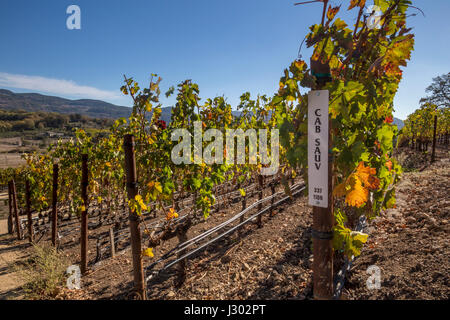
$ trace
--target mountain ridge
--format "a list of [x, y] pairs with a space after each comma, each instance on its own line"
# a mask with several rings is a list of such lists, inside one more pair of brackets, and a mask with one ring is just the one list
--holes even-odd
[[[129, 117], [132, 111], [132, 107], [121, 106], [115, 105], [101, 100], [89, 99], [80, 99], [74, 100], [53, 96], [36, 93], [17, 93], [4, 89], [0, 89], [0, 109], [9, 110], [24, 110], [30, 112], [36, 112], [40, 111], [47, 112], [53, 112], [63, 114], [79, 114], [88, 116], [92, 118], [104, 118], [115, 119], [123, 117]], [[162, 107], [161, 119], [170, 123], [171, 115], [171, 111], [172, 107]], [[400, 130], [404, 125], [402, 119], [394, 118], [394, 122]], [[233, 111], [233, 116], [239, 116], [240, 111]]]
[[80, 114], [96, 118], [113, 118], [128, 117], [131, 113], [131, 107], [119, 106], [99, 100], [87, 99], [82, 99], [74, 100], [53, 96], [45, 95], [37, 93], [15, 93], [11, 91], [3, 89], [0, 89], [0, 109], [9, 110], [18, 110], [20, 109], [31, 112], [41, 111], [48, 112], [53, 112], [65, 114]]

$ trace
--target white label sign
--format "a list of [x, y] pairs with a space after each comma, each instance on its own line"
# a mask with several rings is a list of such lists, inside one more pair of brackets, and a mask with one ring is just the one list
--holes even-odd
[[328, 137], [329, 124], [328, 121], [329, 99], [329, 90], [317, 90], [309, 92], [308, 97], [308, 167], [309, 201], [309, 205], [326, 208], [328, 205], [328, 148], [329, 144]]

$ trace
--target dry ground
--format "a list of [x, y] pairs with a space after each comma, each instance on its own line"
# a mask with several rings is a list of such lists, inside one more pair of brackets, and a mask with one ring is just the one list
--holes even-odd
[[29, 257], [29, 252], [25, 248], [29, 246], [23, 241], [18, 241], [13, 237], [7, 235], [7, 219], [1, 219], [0, 222], [0, 300], [14, 299], [18, 299], [22, 298], [21, 287], [23, 283], [14, 271], [14, 266]]
[[[421, 155], [408, 150], [402, 155], [403, 160], [407, 160], [411, 171], [405, 174], [397, 189], [397, 208], [390, 210], [384, 215], [374, 220], [371, 225], [371, 235], [363, 254], [355, 261], [346, 284], [347, 291], [343, 294], [352, 299], [437, 299], [448, 300], [450, 296], [450, 250], [449, 246], [450, 224], [450, 166], [448, 150], [440, 150], [438, 161], [430, 166]], [[365, 284], [369, 275], [365, 272], [370, 265], [375, 265], [379, 267], [381, 272], [381, 289], [369, 290]]]

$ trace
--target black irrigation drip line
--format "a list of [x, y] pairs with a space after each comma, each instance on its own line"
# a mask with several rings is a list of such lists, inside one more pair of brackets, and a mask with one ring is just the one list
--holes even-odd
[[130, 237], [130, 235], [128, 234], [124, 234], [126, 235], [123, 235], [116, 237], [117, 241], [127, 239], [131, 238]]
[[[344, 264], [343, 266], [336, 276], [335, 282], [334, 283], [335, 287], [335, 291], [333, 297], [333, 299], [337, 300], [341, 298], [342, 291], [344, 287], [346, 274], [350, 269], [356, 257], [352, 256], [351, 259], [345, 258]], [[367, 220], [365, 216], [361, 216], [358, 221], [355, 231], [360, 232], [362, 232], [367, 225]]]
[[[199, 251], [205, 248], [216, 241], [233, 232], [241, 227], [247, 223], [253, 220], [258, 216], [270, 210], [271, 205], [256, 213], [237, 225], [228, 230], [214, 238], [206, 243], [184, 255], [165, 265], [157, 271], [153, 271], [146, 279], [148, 281], [152, 278], [157, 275], [164, 270], [168, 269], [173, 265], [185, 259]], [[185, 244], [191, 242], [195, 239], [203, 239], [202, 234], [184, 243], [179, 245], [170, 251], [165, 255], [157, 261], [153, 263], [148, 267], [147, 266], [146, 271], [154, 267], [156, 264], [166, 260], [183, 249], [180, 248], [186, 248]], [[235, 220], [243, 214], [258, 204], [271, 199], [275, 196], [284, 192], [279, 192], [271, 196], [256, 202], [251, 206], [247, 208], [240, 213], [221, 225], [225, 226]], [[291, 192], [292, 196], [296, 195], [301, 192], [306, 188], [304, 184], [296, 184], [291, 187], [291, 191], [299, 187], [302, 187], [300, 189], [294, 192]], [[291, 196], [286, 196], [273, 204], [273, 208], [277, 206], [291, 198]], [[209, 230], [203, 234], [211, 235], [210, 230]], [[217, 230], [217, 228], [212, 228]]]
[[[162, 219], [158, 221], [151, 224], [152, 225], [157, 224], [161, 224], [162, 222], [162, 225], [158, 225], [152, 229], [162, 228], [166, 227], [166, 226], [168, 222]], [[178, 218], [176, 222], [175, 226], [179, 225], [185, 219], [191, 215], [188, 213]], [[239, 190], [235, 190], [237, 191], [232, 191], [222, 196], [228, 196], [232, 194], [240, 192]], [[249, 189], [255, 187], [256, 189], [256, 182], [252, 185], [247, 187], [246, 192], [249, 192]], [[186, 210], [191, 210], [195, 207], [193, 206], [189, 207], [185, 208], [181, 211]], [[261, 200], [261, 202], [267, 201], [271, 199], [272, 198], [268, 198]], [[220, 203], [216, 203], [211, 207], [215, 207], [220, 205]], [[256, 205], [260, 202], [257, 202], [257, 203], [253, 205]], [[274, 178], [271, 182], [275, 180]]]
[[275, 194], [265, 198], [257, 201], [230, 219], [210, 229], [204, 233], [193, 238], [187, 241], [182, 244], [180, 244], [180, 247], [178, 251], [186, 249], [193, 242], [197, 242], [197, 240], [200, 240], [204, 238], [210, 234], [236, 220], [259, 204], [266, 202], [279, 195], [283, 193], [283, 191], [279, 191], [281, 192], [275, 193]]
[[[110, 236], [109, 232], [106, 232], [96, 237], [97, 243], [97, 256], [102, 257], [102, 252], [108, 249], [106, 248], [100, 248], [103, 246], [108, 246], [110, 243], [109, 235]], [[129, 228], [124, 228], [114, 232], [115, 243], [129, 239]], [[280, 192], [261, 200], [259, 200], [246, 209], [244, 213], [253, 208], [259, 204], [270, 200], [275, 197], [283, 193], [284, 192]], [[153, 222], [146, 227], [157, 225], [151, 229], [153, 230], [165, 227], [167, 223], [166, 219], [161, 219]], [[187, 214], [177, 219], [175, 226], [179, 225], [183, 221], [191, 215]], [[257, 183], [255, 182], [245, 188], [247, 194], [251, 188], [257, 188]], [[239, 190], [233, 190], [223, 195], [223, 197], [237, 193], [241, 194]], [[182, 209], [180, 212], [187, 210], [191, 211], [194, 206], [193, 205]], [[273, 178], [266, 183], [269, 185], [279, 179]], [[217, 203], [211, 207], [219, 206], [220, 203]], [[298, 186], [293, 184], [292, 188], [296, 188]], [[235, 216], [233, 221], [241, 216]], [[174, 250], [180, 247], [178, 244], [173, 250]], [[197, 239], [192, 239], [188, 241], [190, 242]], [[185, 243], [185, 245], [189, 246], [188, 242]], [[103, 242], [102, 240], [109, 238]], [[213, 229], [215, 229], [219, 226], [217, 226]], [[143, 226], [140, 227], [143, 229]]]
[[[114, 237], [120, 240], [129, 239], [129, 228], [124, 228], [114, 232]], [[163, 228], [167, 225], [167, 221], [164, 219], [160, 219], [147, 225], [147, 229], [149, 228], [154, 229]], [[104, 239], [109, 238], [109, 232], [105, 232], [97, 237], [97, 245], [99, 248], [104, 245], [108, 245], [110, 241], [109, 240], [101, 242], [100, 241]], [[220, 196], [218, 197], [222, 198], [236, 194], [240, 194], [240, 190], [234, 190]], [[175, 226], [178, 225], [188, 217], [191, 215], [187, 213], [176, 220]], [[248, 186], [244, 190], [248, 193], [251, 189], [255, 189], [258, 183], [254, 182]], [[191, 211], [194, 207], [194, 205], [191, 205], [180, 210], [179, 213], [186, 211]], [[268, 182], [269, 184], [278, 179], [273, 178]], [[230, 184], [232, 182], [228, 182], [218, 186], [224, 186]], [[218, 202], [211, 207], [215, 207], [221, 204]], [[270, 200], [272, 196], [267, 199], [263, 199], [263, 202]], [[142, 214], [147, 214], [151, 212], [145, 212]], [[108, 248], [98, 249], [101, 250], [105, 250]], [[192, 195], [188, 199], [193, 199]], [[260, 202], [253, 204], [255, 206]], [[166, 207], [170, 209], [170, 206]], [[186, 200], [184, 198], [183, 202]], [[143, 228], [143, 226], [140, 227]]]
[[120, 229], [114, 232], [115, 237], [116, 236], [120, 236], [122, 234], [127, 233], [127, 234], [129, 233], [129, 229], [127, 228], [122, 228], [124, 229]]
[[58, 238], [61, 239], [66, 237], [79, 231], [80, 229], [80, 227], [77, 227], [60, 233], [58, 231]]
[[[168, 222], [163, 218], [160, 219], [152, 222], [146, 225], [147, 227], [152, 229], [163, 228], [167, 225]], [[240, 193], [240, 190], [234, 190], [222, 195], [219, 196], [215, 199], [220, 198], [229, 197], [229, 196]], [[244, 191], [249, 192], [253, 187], [253, 189], [257, 187], [257, 183], [255, 182], [245, 188]], [[190, 215], [188, 212], [187, 214], [180, 216], [177, 220], [177, 224], [178, 224], [185, 219]], [[181, 209], [179, 213], [179, 214], [184, 211], [190, 211], [194, 208], [194, 204]], [[217, 202], [212, 207], [218, 206], [221, 204]], [[271, 182], [272, 182], [276, 180], [275, 178], [270, 181]], [[169, 206], [164, 209], [170, 208], [170, 206]], [[192, 196], [188, 198], [189, 199], [193, 198], [192, 197]], [[148, 213], [149, 212], [145, 212], [144, 214]], [[186, 199], [182, 201], [184, 202]]]

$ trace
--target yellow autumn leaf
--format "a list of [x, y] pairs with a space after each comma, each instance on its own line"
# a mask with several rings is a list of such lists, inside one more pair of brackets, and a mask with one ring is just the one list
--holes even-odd
[[154, 257], [153, 250], [153, 248], [148, 248], [144, 250], [143, 249], [142, 255], [145, 256], [152, 258]]
[[361, 7], [362, 9], [365, 6], [366, 0], [352, 0], [350, 1], [350, 5], [348, 9], [349, 10], [350, 10], [357, 6]]
[[364, 164], [364, 162], [360, 162], [358, 165], [358, 167], [356, 169], [356, 173], [361, 180], [364, 184], [368, 183], [368, 179], [370, 175], [376, 174], [376, 170], [369, 167], [365, 167]]
[[162, 193], [162, 186], [160, 182], [152, 182], [154, 181], [150, 182], [146, 185], [150, 188], [149, 189], [153, 191], [154, 190], [159, 191], [157, 192]]
[[143, 201], [142, 196], [140, 195], [136, 195], [135, 198], [135, 200], [139, 206], [141, 210], [147, 210], [147, 207]]
[[345, 200], [346, 203], [351, 206], [358, 207], [358, 208], [362, 206], [367, 202], [368, 198], [368, 190], [362, 186], [362, 182], [361, 181], [358, 177], [354, 176], [351, 179], [351, 189], [347, 194]]
[[296, 60], [294, 63], [297, 68], [301, 70], [303, 70], [306, 66], [306, 65], [305, 61], [301, 60]]
[[360, 178], [356, 173], [352, 173], [345, 181], [334, 188], [333, 193], [334, 196], [337, 197], [345, 196], [345, 201], [349, 206], [360, 207], [366, 203], [368, 199], [369, 191], [364, 187]]
[[170, 208], [167, 214], [167, 218], [166, 216], [167, 221], [169, 221], [175, 218], [178, 218], [178, 214], [179, 213], [175, 212], [174, 208]]
[[152, 104], [147, 101], [145, 105], [145, 109], [147, 112], [151, 112], [152, 110]]
[[374, 190], [378, 189], [380, 181], [377, 177], [373, 176], [376, 175], [376, 170], [375, 168], [365, 167], [363, 161], [362, 163], [361, 161], [356, 170], [356, 174], [362, 182], [366, 188], [368, 188]]
[[352, 231], [350, 234], [350, 235], [354, 241], [356, 240], [362, 242], [362, 243], [366, 243], [368, 239], [368, 234], [362, 233], [363, 232]]
[[338, 12], [340, 8], [340, 6], [336, 7], [329, 6], [327, 13], [327, 19], [331, 21], [331, 19], [332, 21]]
[[160, 193], [162, 193], [162, 186], [160, 182], [155, 182], [154, 188]]

